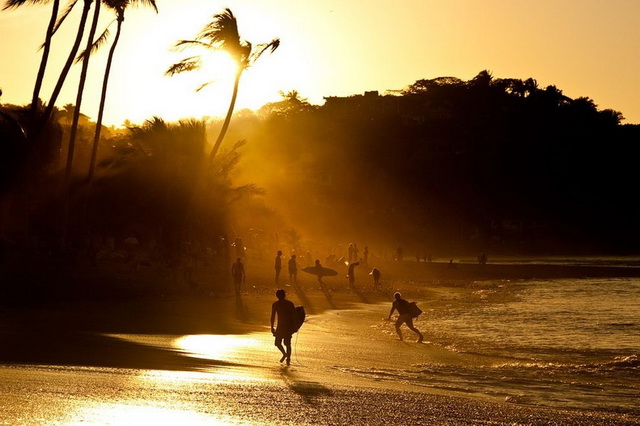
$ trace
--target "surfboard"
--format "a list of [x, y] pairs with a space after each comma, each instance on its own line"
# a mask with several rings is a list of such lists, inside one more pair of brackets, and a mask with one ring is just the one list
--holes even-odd
[[409, 305], [409, 314], [411, 317], [412, 318], [417, 318], [423, 311], [417, 306], [416, 302], [410, 302]]
[[304, 322], [306, 317], [305, 309], [301, 304], [300, 306], [296, 306], [294, 319], [293, 330], [294, 333], [298, 331]]
[[328, 268], [323, 267], [319, 269], [314, 266], [312, 266], [308, 267], [302, 268], [303, 271], [314, 275], [327, 276], [334, 276], [338, 274], [335, 270]]

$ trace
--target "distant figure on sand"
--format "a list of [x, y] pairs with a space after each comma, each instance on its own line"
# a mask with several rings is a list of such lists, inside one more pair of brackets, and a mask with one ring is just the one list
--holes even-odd
[[[279, 349], [282, 354], [280, 361], [282, 364], [286, 359], [286, 364], [290, 366], [291, 354], [291, 340], [294, 328], [295, 316], [295, 307], [293, 303], [286, 299], [286, 292], [282, 289], [278, 289], [275, 294], [278, 300], [272, 304], [272, 309], [270, 321], [272, 334], [275, 338], [275, 346]], [[276, 315], [278, 319], [276, 329], [274, 326]]]
[[398, 245], [396, 249], [396, 260], [399, 261], [403, 261], [403, 249], [402, 245]]
[[297, 255], [293, 254], [288, 261], [288, 265], [289, 279], [290, 284], [296, 284], [297, 282], [297, 267], [296, 256]]
[[365, 267], [368, 266], [368, 259], [369, 253], [368, 246], [366, 246], [364, 247], [363, 256], [363, 263]]
[[282, 267], [282, 258], [281, 260], [282, 255], [282, 251], [278, 250], [276, 255], [274, 264], [275, 274], [275, 283], [279, 285], [279, 278]]
[[371, 271], [369, 275], [372, 275], [373, 279], [373, 283], [374, 287], [378, 287], [379, 286], [379, 282], [381, 275], [381, 271], [376, 267], [374, 267]]
[[240, 257], [238, 257], [235, 262], [232, 266], [231, 273], [234, 280], [235, 291], [237, 295], [240, 293], [241, 285], [245, 283], [245, 271], [244, 266]]
[[355, 267], [360, 265], [360, 263], [356, 261], [357, 262], [350, 263], [348, 267], [348, 272], [347, 276], [350, 285], [354, 285], [355, 283]]
[[402, 332], [400, 328], [403, 323], [406, 323], [409, 329], [416, 333], [419, 336], [417, 342], [420, 343], [423, 341], [423, 336], [421, 332], [413, 325], [413, 319], [410, 314], [409, 302], [401, 298], [401, 293], [397, 292], [393, 295], [395, 299], [392, 305], [388, 318], [389, 321], [393, 313], [397, 310], [398, 312], [398, 317], [395, 324], [396, 331], [400, 339], [403, 340]]

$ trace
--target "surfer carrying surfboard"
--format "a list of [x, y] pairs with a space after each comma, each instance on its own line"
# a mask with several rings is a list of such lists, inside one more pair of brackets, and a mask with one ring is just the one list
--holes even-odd
[[324, 276], [323, 271], [324, 267], [321, 264], [318, 258], [315, 261], [315, 265], [314, 267], [317, 272], [317, 278], [318, 282], [322, 285], [324, 285], [324, 283], [322, 280], [323, 274]]
[[[274, 345], [279, 349], [282, 354], [281, 363], [286, 360], [286, 364], [290, 366], [291, 354], [291, 341], [295, 326], [295, 317], [296, 309], [294, 304], [290, 301], [286, 299], [286, 292], [282, 289], [278, 289], [275, 294], [278, 300], [272, 304], [272, 309], [270, 321], [271, 325], [271, 331], [275, 339]], [[277, 327], [274, 329], [275, 319], [277, 315]]]
[[395, 299], [392, 305], [388, 318], [389, 320], [396, 309], [398, 312], [398, 317], [395, 324], [396, 331], [400, 339], [403, 340], [402, 332], [400, 328], [403, 323], [407, 324], [408, 328], [414, 332], [419, 336], [417, 342], [420, 343], [423, 341], [423, 335], [413, 324], [413, 320], [410, 303], [406, 300], [402, 298], [401, 293], [397, 292], [393, 295]]

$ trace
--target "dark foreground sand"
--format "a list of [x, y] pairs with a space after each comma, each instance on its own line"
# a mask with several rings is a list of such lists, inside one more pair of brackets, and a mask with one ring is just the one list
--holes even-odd
[[[270, 266], [255, 264], [240, 298], [219, 289], [212, 291], [203, 282], [191, 293], [169, 292], [151, 297], [114, 297], [107, 300], [87, 297], [69, 301], [40, 301], [36, 304], [3, 305], [0, 315], [0, 366], [54, 365], [126, 368], [130, 369], [196, 371], [228, 363], [187, 357], [168, 348], [146, 346], [108, 337], [103, 334], [237, 334], [264, 330], [276, 285], [272, 283]], [[285, 424], [525, 424], [640, 424], [640, 418], [600, 412], [558, 410], [484, 401], [479, 399], [436, 394], [429, 391], [403, 390], [376, 385], [364, 386], [360, 383], [352, 386], [319, 380], [309, 381], [296, 377], [296, 372], [284, 369], [281, 385], [261, 384], [249, 388], [229, 383], [216, 385], [216, 398], [226, 401], [241, 399], [245, 404], [228, 404], [227, 415], [249, 422]], [[459, 264], [452, 268], [445, 264], [419, 264], [408, 262], [404, 265], [384, 264], [382, 289], [373, 289], [365, 270], [360, 271], [356, 286], [350, 288], [341, 274], [321, 289], [313, 276], [301, 276], [298, 285], [284, 286], [292, 299], [305, 305], [310, 314], [319, 314], [330, 309], [346, 309], [357, 303], [389, 302], [396, 289], [412, 299], [430, 299], [437, 310], [439, 300], [462, 295], [505, 279], [607, 277], [640, 277], [640, 269], [548, 266], [465, 265]]]

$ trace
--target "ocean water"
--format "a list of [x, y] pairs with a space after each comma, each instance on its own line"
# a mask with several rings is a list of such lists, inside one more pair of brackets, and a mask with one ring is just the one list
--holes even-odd
[[421, 324], [430, 343], [455, 353], [477, 356], [477, 362], [458, 364], [426, 362], [415, 365], [413, 382], [428, 387], [502, 398], [507, 401], [520, 404], [589, 409], [640, 414], [640, 279], [617, 279], [583, 279], [537, 280], [495, 283], [491, 286], [483, 286], [475, 293], [476, 301], [468, 303], [451, 303], [444, 309], [429, 310]]

